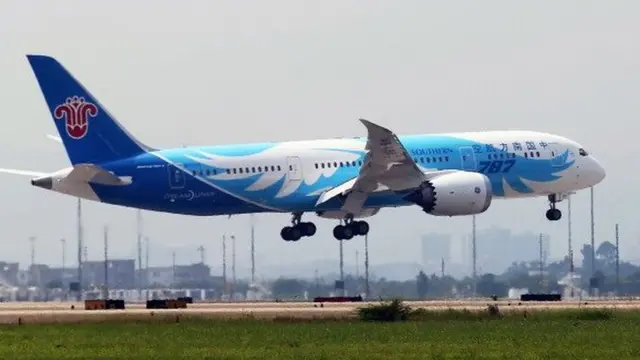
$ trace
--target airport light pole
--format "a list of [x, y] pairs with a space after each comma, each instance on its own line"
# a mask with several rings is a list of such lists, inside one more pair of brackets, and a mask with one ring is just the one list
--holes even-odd
[[60, 239], [62, 251], [62, 255], [61, 274], [60, 278], [61, 284], [63, 287], [64, 285], [65, 269], [66, 257], [66, 253], [65, 255], [66, 249], [66, 241], [63, 237], [62, 239]]
[[149, 298], [149, 254], [150, 244], [149, 237], [145, 237], [145, 243], [146, 247], [145, 254], [145, 269], [144, 273], [145, 279], [144, 278], [145, 287], [147, 288], [146, 295], [146, 299], [148, 302]]
[[477, 263], [476, 237], [476, 215], [472, 215], [472, 251], [473, 273], [473, 280], [474, 284], [473, 291], [473, 296], [475, 297], [477, 293], [477, 273], [476, 269]]
[[253, 285], [255, 282], [255, 221], [254, 214], [250, 214], [251, 226], [251, 281]]
[[142, 297], [142, 267], [143, 269], [142, 262], [142, 216], [141, 211], [139, 208], [137, 211], [137, 248], [138, 268], [137, 279], [138, 297], [140, 301]]
[[[596, 268], [595, 259], [595, 247], [594, 214], [594, 189], [592, 186], [590, 189], [590, 219], [591, 241], [591, 279], [593, 279], [595, 275]], [[591, 295], [594, 296], [594, 289], [591, 289]]]
[[176, 283], [176, 252], [174, 249], [172, 252], [172, 287], [175, 287]]
[[109, 297], [108, 295], [109, 293], [108, 272], [108, 226], [105, 225], [104, 230], [104, 285], [104, 298], [106, 301]]
[[83, 270], [82, 272], [83, 265], [83, 261], [82, 257], [83, 251], [83, 239], [82, 216], [82, 211], [81, 200], [79, 197], [77, 200], [77, 229], [78, 247], [77, 251], [78, 261], [78, 270], [77, 268], [78, 276], [78, 290], [77, 301], [81, 301], [83, 292]]
[[235, 294], [236, 280], [236, 239], [235, 235], [231, 235], [232, 245], [232, 278], [231, 297], [233, 298]]
[[30, 274], [32, 278], [32, 282], [35, 286], [39, 286], [39, 282], [36, 281], [35, 257], [35, 242], [36, 238], [35, 236], [31, 236], [29, 237], [30, 247], [30, 251], [31, 263]]
[[616, 296], [620, 296], [620, 286], [619, 265], [619, 258], [620, 260], [619, 253], [619, 225], [617, 222], [615, 225], [615, 231], [616, 253], [616, 264], [615, 268], [616, 272]]
[[222, 255], [223, 275], [223, 295], [225, 295], [227, 291], [227, 276], [226, 269], [227, 271], [226, 260], [226, 236], [224, 233], [222, 236]]
[[365, 289], [366, 299], [368, 300], [370, 295], [369, 278], [369, 262], [368, 241], [368, 234], [366, 234], [365, 237]]
[[[344, 281], [344, 275], [343, 246], [344, 241], [343, 240], [339, 240], [339, 256], [340, 276], [340, 281], [342, 289], [342, 296], [345, 296], [346, 292]], [[340, 220], [340, 224], [342, 224], [342, 220]]]

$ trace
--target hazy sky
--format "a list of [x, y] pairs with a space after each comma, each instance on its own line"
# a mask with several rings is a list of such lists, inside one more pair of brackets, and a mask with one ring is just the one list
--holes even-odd
[[[362, 116], [393, 129], [397, 134], [526, 129], [562, 134], [583, 144], [607, 169], [607, 178], [596, 190], [596, 241], [613, 238], [614, 222], [620, 222], [623, 257], [634, 257], [640, 228], [636, 219], [635, 153], [639, 153], [640, 83], [640, 2], [634, 1], [384, 1], [371, 0], [173, 1], [94, 1], [0, 0], [0, 102], [3, 124], [0, 141], [1, 166], [49, 171], [69, 166], [62, 145], [44, 138], [56, 129], [24, 54], [33, 53], [54, 55], [135, 135], [150, 146], [160, 147], [366, 135], [365, 129], [357, 119]], [[75, 199], [32, 187], [28, 178], [4, 175], [0, 189], [0, 258], [29, 262], [29, 235], [38, 236], [36, 261], [61, 262], [60, 237], [69, 239], [68, 258], [73, 258], [71, 245], [75, 243]], [[168, 253], [157, 246], [178, 247], [179, 263], [198, 259], [197, 245], [206, 245], [208, 262], [218, 262], [222, 232], [238, 235], [238, 261], [248, 262], [249, 216], [202, 218], [145, 212], [145, 230], [152, 242], [151, 264]], [[417, 207], [383, 210], [370, 220], [371, 263], [420, 260], [419, 235], [428, 231], [448, 232], [458, 237], [471, 230], [471, 218], [437, 218], [425, 214]], [[287, 215], [261, 215], [257, 217], [258, 264], [301, 263], [338, 255], [338, 246], [331, 234], [334, 221], [307, 216], [318, 224], [317, 236], [286, 244], [279, 236], [280, 228], [290, 221]], [[516, 231], [549, 232], [552, 236], [552, 252], [556, 257], [566, 250], [567, 216], [555, 224], [545, 220], [546, 199], [495, 201], [487, 212], [477, 217], [478, 227], [503, 226]], [[113, 256], [135, 255], [135, 210], [87, 202], [85, 226], [90, 258], [102, 256], [102, 225], [110, 224]], [[589, 191], [584, 191], [572, 200], [575, 243], [589, 240]], [[344, 246], [350, 252], [364, 243], [359, 236]]]

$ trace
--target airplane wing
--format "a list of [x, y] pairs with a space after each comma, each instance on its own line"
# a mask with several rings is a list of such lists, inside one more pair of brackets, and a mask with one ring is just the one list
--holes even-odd
[[24, 170], [14, 169], [0, 168], [0, 173], [5, 173], [9, 174], [25, 176], [38, 177], [47, 175], [47, 173], [39, 172]]
[[366, 147], [367, 153], [358, 176], [343, 184], [328, 190], [320, 196], [316, 205], [319, 205], [337, 196], [346, 196], [342, 209], [348, 213], [357, 214], [370, 194], [377, 191], [384, 190], [401, 191], [419, 187], [425, 181], [434, 175], [432, 174], [425, 174], [413, 160], [396, 135], [390, 130], [365, 119], [360, 119], [368, 131], [368, 135]]

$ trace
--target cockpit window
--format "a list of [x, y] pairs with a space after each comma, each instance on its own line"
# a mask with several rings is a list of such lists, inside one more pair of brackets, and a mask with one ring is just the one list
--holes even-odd
[[582, 156], [588, 156], [588, 155], [587, 151], [582, 148], [579, 149], [579, 154]]

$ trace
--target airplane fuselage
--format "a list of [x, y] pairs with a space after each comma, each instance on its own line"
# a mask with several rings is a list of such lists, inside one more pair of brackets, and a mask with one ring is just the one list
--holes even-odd
[[[90, 189], [76, 195], [103, 202], [164, 212], [197, 215], [220, 215], [259, 212], [328, 212], [340, 210], [341, 202], [337, 199], [315, 206], [322, 192], [342, 184], [358, 175], [365, 155], [366, 138], [351, 138], [179, 148], [156, 151], [102, 165], [106, 169], [121, 177], [131, 177], [131, 185], [116, 187], [92, 184]], [[590, 155], [580, 156], [580, 145], [563, 137], [545, 133], [521, 131], [496, 131], [487, 132], [399, 136], [400, 140], [419, 167], [426, 172], [437, 170], [460, 170], [485, 174], [490, 180], [493, 198], [513, 198], [543, 196], [565, 193], [589, 187], [601, 180], [602, 170]], [[381, 190], [369, 197], [365, 203], [366, 208], [374, 209], [386, 207], [413, 205], [399, 193]]]

